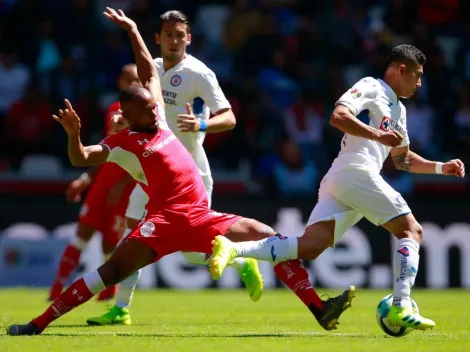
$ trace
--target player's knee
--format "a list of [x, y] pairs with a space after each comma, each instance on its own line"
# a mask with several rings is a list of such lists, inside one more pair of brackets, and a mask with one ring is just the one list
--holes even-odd
[[274, 236], [276, 233], [272, 228], [256, 220], [247, 218], [242, 218], [234, 223], [230, 228], [225, 234], [227, 238], [234, 242], [250, 241], [254, 241], [263, 239], [269, 237]]
[[276, 235], [276, 232], [269, 226], [256, 220], [252, 219], [245, 219], [247, 220], [248, 232], [252, 234], [253, 238], [253, 240], [258, 240], [262, 239]]
[[116, 248], [117, 247], [117, 243], [113, 243], [109, 241], [104, 241], [103, 239], [102, 244], [102, 248], [103, 254], [110, 256]]
[[95, 232], [95, 229], [88, 225], [82, 224], [84, 223], [79, 223], [77, 229], [76, 237], [82, 241], [86, 242], [85, 243], [89, 242]]
[[424, 233], [423, 227], [416, 221], [415, 221], [410, 225], [410, 229], [409, 231], [410, 235], [409, 237], [415, 241], [419, 243], [420, 243], [423, 237]]
[[131, 274], [132, 274], [132, 270], [127, 270], [124, 265], [118, 262], [110, 260], [105, 263], [98, 269], [98, 273], [99, 273], [102, 280], [106, 287], [116, 284], [122, 281], [126, 278]]

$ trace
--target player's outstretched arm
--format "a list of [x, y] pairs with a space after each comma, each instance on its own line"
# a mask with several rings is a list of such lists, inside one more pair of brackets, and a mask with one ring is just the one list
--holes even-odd
[[130, 39], [136, 62], [139, 79], [145, 88], [150, 91], [156, 101], [164, 108], [164, 103], [161, 91], [159, 76], [151, 55], [139, 31], [135, 22], [126, 16], [124, 12], [120, 9], [117, 11], [111, 8], [107, 7], [104, 15], [113, 22], [117, 24], [122, 28], [126, 30]]
[[80, 137], [80, 133], [81, 125], [80, 120], [69, 101], [65, 99], [66, 108], [64, 110], [60, 109], [59, 112], [59, 116], [53, 114], [53, 118], [62, 125], [68, 136], [68, 153], [72, 166], [82, 167], [95, 165], [103, 163], [106, 161], [110, 150], [105, 146], [101, 145], [83, 146]]
[[221, 109], [223, 110], [218, 111], [216, 115], [210, 119], [206, 121], [196, 118], [189, 103], [187, 103], [186, 106], [187, 114], [179, 114], [177, 118], [177, 125], [178, 129], [182, 132], [196, 132], [200, 131], [210, 133], [217, 133], [233, 129], [236, 124], [236, 120], [231, 108]]
[[391, 148], [391, 156], [394, 164], [397, 169], [413, 173], [428, 174], [442, 174], [451, 176], [455, 176], [463, 178], [465, 175], [465, 167], [462, 161], [456, 158], [445, 163], [432, 161], [428, 160], [413, 152], [409, 149], [408, 145], [403, 147]]
[[208, 120], [200, 120], [196, 118], [190, 109], [188, 109], [188, 115], [178, 115], [181, 132], [185, 132], [204, 131], [208, 133], [217, 133], [233, 129], [236, 124], [236, 119], [229, 102], [226, 98], [213, 71], [208, 70], [201, 72], [197, 72], [194, 77], [194, 86], [196, 94], [207, 104], [214, 116]]
[[402, 143], [403, 137], [398, 131], [382, 131], [365, 124], [358, 119], [351, 112], [348, 107], [338, 104], [334, 110], [329, 124], [347, 134], [371, 140], [377, 141], [387, 146], [394, 147], [398, 146]]

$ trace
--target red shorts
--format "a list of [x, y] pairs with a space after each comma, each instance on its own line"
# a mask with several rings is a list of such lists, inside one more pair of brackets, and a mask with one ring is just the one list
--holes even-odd
[[95, 182], [92, 186], [85, 199], [80, 210], [78, 221], [93, 228], [102, 233], [104, 243], [114, 246], [118, 244], [123, 233], [126, 227], [125, 214], [128, 205], [130, 194], [135, 186], [132, 182], [124, 191], [120, 199], [115, 205], [111, 206], [107, 204], [107, 199], [110, 188], [109, 184], [105, 185], [101, 182]]
[[210, 209], [205, 208], [189, 213], [184, 213], [167, 210], [159, 212], [155, 215], [150, 214], [126, 239], [137, 239], [153, 249], [156, 253], [155, 262], [166, 255], [179, 251], [192, 252], [212, 253], [212, 240], [218, 235], [224, 235], [231, 226], [242, 217], [240, 216], [216, 212]]

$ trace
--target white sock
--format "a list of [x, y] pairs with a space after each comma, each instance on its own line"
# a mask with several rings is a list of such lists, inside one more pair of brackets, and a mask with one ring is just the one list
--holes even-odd
[[[185, 259], [188, 263], [202, 265], [208, 265], [210, 261], [211, 257], [211, 256], [204, 253], [196, 252], [182, 252], [182, 254]], [[236, 258], [228, 265], [234, 267], [239, 270], [241, 270], [245, 265], [245, 258]]]
[[285, 237], [278, 235], [257, 241], [251, 241], [234, 243], [234, 246], [237, 252], [237, 256], [241, 257], [257, 259], [263, 261], [267, 261], [272, 263], [276, 263], [298, 258], [298, 240], [294, 237]]
[[96, 294], [100, 292], [106, 288], [97, 270], [84, 274], [83, 279], [84, 281], [91, 293]]
[[119, 284], [116, 300], [116, 306], [120, 308], [126, 308], [130, 307], [135, 289], [139, 279], [141, 272], [141, 268], [135, 272], [130, 276], [124, 280]]
[[82, 251], [85, 247], [87, 243], [88, 242], [84, 240], [75, 235], [70, 239], [70, 240], [69, 244], [74, 247]]
[[420, 244], [410, 238], [399, 239], [397, 245], [397, 250], [394, 254], [393, 261], [394, 289], [393, 296], [393, 305], [400, 307], [407, 305], [410, 301], [410, 296], [411, 288], [414, 284], [418, 269], [419, 261], [419, 252]]

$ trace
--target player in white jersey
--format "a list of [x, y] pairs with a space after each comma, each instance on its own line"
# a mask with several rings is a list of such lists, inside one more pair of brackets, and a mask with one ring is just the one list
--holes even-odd
[[[382, 226], [397, 237], [398, 241], [393, 260], [394, 287], [393, 304], [388, 317], [391, 324], [423, 330], [435, 327], [435, 323], [412, 310], [410, 299], [410, 290], [414, 283], [418, 268], [420, 242], [423, 235], [423, 229], [413, 216], [405, 200], [379, 175], [383, 163], [390, 153], [397, 169], [414, 173], [452, 175], [464, 178], [465, 172], [463, 163], [456, 159], [443, 163], [426, 160], [410, 150], [406, 124], [406, 109], [399, 99], [411, 97], [421, 85], [421, 78], [426, 58], [418, 49], [410, 45], [400, 45], [393, 49], [386, 63], [386, 71], [383, 79], [363, 78], [338, 100], [330, 121], [333, 126], [345, 133], [339, 154], [321, 183], [318, 202], [311, 214], [304, 234], [301, 238], [273, 239], [235, 244], [219, 236], [214, 243], [214, 251], [210, 266], [211, 275], [216, 279], [220, 277], [227, 262], [240, 255], [267, 261], [280, 261], [297, 258], [314, 260], [327, 248], [334, 245], [346, 231], [364, 217], [374, 224]], [[365, 117], [368, 121], [362, 122], [360, 117]]]
[[[162, 57], [153, 60], [159, 73], [165, 107], [167, 123], [172, 131], [180, 140], [191, 154], [197, 165], [205, 186], [210, 206], [213, 186], [213, 181], [207, 157], [203, 145], [204, 138], [206, 133], [215, 133], [233, 129], [236, 123], [235, 117], [214, 73], [204, 63], [187, 53], [186, 49], [191, 41], [190, 25], [186, 16], [181, 11], [169, 11], [160, 16], [160, 27], [156, 35], [156, 40], [161, 48]], [[131, 325], [129, 309], [134, 291], [140, 274], [139, 270], [120, 284], [116, 298], [116, 305], [102, 316], [89, 318], [86, 323], [96, 325], [119, 324]], [[230, 264], [236, 268], [252, 300], [256, 301], [260, 299], [263, 288], [263, 283], [257, 261], [253, 259], [237, 258]], [[125, 236], [137, 225], [140, 219], [144, 216], [145, 208], [149, 198], [141, 186], [137, 185], [131, 194], [126, 214], [128, 229]], [[186, 260], [191, 263], [205, 265], [209, 264], [209, 258], [204, 253], [182, 253]], [[211, 112], [215, 115], [209, 119]]]

